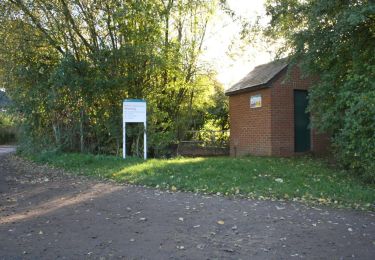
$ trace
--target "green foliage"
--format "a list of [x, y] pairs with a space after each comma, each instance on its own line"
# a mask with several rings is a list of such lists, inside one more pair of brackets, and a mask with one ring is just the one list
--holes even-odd
[[[150, 139], [150, 154], [159, 154], [184, 136], [187, 130], [201, 128], [205, 121], [206, 112], [211, 103], [207, 96], [214, 86], [213, 81], [208, 80], [212, 75], [204, 68], [198, 62], [208, 23], [218, 4], [218, 1], [195, 0], [101, 1], [86, 1], [84, 5], [77, 0], [49, 1], [44, 0], [30, 1], [11, 0], [0, 3], [0, 19], [2, 26], [0, 30], [0, 83], [11, 97], [14, 105], [23, 117], [23, 142], [29, 146], [43, 150], [47, 147], [67, 151], [119, 154], [122, 146], [122, 101], [127, 98], [143, 98], [147, 100], [149, 125], [147, 127]], [[130, 151], [139, 153], [139, 133], [130, 129], [128, 138]]]
[[345, 113], [343, 128], [339, 131], [335, 137], [334, 143], [337, 145], [337, 157], [341, 163], [348, 168], [360, 173], [368, 182], [374, 182], [375, 178], [375, 128], [375, 91], [368, 91], [370, 92], [359, 93], [349, 101], [351, 103], [349, 108]]
[[305, 1], [293, 0], [269, 0], [267, 4], [267, 10], [272, 19], [265, 31], [266, 35], [276, 38], [283, 38], [286, 42], [281, 51], [291, 52], [292, 62], [300, 64], [306, 75], [318, 76], [321, 80], [310, 92], [310, 110], [313, 114], [313, 125], [320, 130], [332, 133], [335, 154], [341, 165], [365, 177], [368, 181], [375, 182], [374, 168], [375, 150], [374, 140], [375, 134], [374, 100], [375, 84], [375, 3], [371, 1], [336, 1], [314, 0]]
[[15, 126], [16, 122], [15, 118], [8, 113], [6, 112], [0, 111], [0, 127], [11, 127]]
[[125, 160], [112, 156], [97, 156], [86, 154], [43, 153], [33, 157], [34, 161], [65, 169], [72, 172], [96, 177], [110, 179], [122, 182], [146, 185], [163, 189], [190, 191], [214, 194], [218, 193], [229, 196], [233, 195], [259, 199], [274, 199], [299, 201], [311, 204], [321, 204], [339, 207], [348, 207], [373, 210], [373, 203], [375, 199], [375, 186], [371, 184], [366, 184], [343, 171], [339, 171], [329, 168], [325, 162], [310, 158], [277, 158], [255, 157], [231, 158], [227, 157], [205, 158], [152, 159], [145, 161], [138, 158], [130, 158]]
[[3, 144], [7, 144], [14, 143], [17, 139], [16, 122], [15, 118], [8, 113], [0, 111], [0, 145]]
[[[209, 124], [217, 128], [215, 129], [209, 129], [212, 130], [219, 130], [223, 131], [225, 130], [229, 130], [229, 103], [228, 98], [229, 97], [225, 96], [223, 87], [219, 84], [215, 84], [214, 92], [211, 96], [212, 101], [212, 105], [208, 108], [208, 112], [206, 115], [206, 126]], [[205, 129], [209, 130], [207, 128], [207, 127]]]
[[0, 89], [0, 110], [5, 110], [9, 105], [11, 103], [5, 92]]
[[0, 125], [0, 145], [9, 144], [15, 143], [17, 138], [16, 137], [16, 132], [14, 128], [5, 127], [1, 127]]

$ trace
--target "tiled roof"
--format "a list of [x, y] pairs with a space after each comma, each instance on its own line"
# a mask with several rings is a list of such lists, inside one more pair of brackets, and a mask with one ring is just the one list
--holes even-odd
[[225, 93], [229, 95], [239, 91], [258, 86], [267, 84], [271, 80], [280, 72], [287, 67], [288, 63], [287, 59], [281, 59], [266, 64], [260, 65], [256, 67], [240, 81], [228, 89]]

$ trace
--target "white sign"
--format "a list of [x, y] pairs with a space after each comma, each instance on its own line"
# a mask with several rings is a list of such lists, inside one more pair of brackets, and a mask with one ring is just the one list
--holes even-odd
[[262, 106], [262, 98], [260, 94], [252, 96], [250, 98], [250, 108], [258, 108]]
[[146, 122], [146, 102], [142, 100], [125, 100], [123, 104], [123, 106], [124, 112], [123, 110], [124, 118], [125, 122], [133, 123], [142, 122]]
[[123, 157], [125, 160], [126, 156], [126, 123], [143, 123], [144, 125], [144, 158], [146, 161], [147, 157], [147, 144], [146, 125], [147, 127], [146, 113], [147, 109], [146, 108], [146, 101], [141, 99], [128, 99], [123, 101]]

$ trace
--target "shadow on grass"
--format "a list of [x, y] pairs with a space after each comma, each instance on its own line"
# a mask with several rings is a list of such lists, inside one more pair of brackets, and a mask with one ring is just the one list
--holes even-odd
[[91, 176], [112, 179], [116, 181], [134, 184], [146, 185], [163, 189], [167, 189], [209, 193], [218, 193], [226, 195], [240, 194], [247, 197], [256, 198], [297, 200], [322, 204], [329, 204], [362, 208], [369, 208], [375, 199], [375, 186], [362, 183], [361, 181], [342, 172], [331, 168], [323, 161], [307, 157], [301, 158], [244, 157], [240, 158], [219, 157], [209, 158], [190, 158], [152, 159], [145, 161], [138, 158], [129, 158], [125, 160], [121, 158], [110, 156], [97, 156], [85, 154], [59, 154], [51, 156], [47, 156], [36, 160], [43, 163], [48, 163], [56, 167], [60, 167], [73, 172]]

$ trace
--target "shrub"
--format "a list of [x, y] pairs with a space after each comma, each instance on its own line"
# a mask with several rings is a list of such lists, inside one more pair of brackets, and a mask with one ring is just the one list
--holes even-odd
[[17, 133], [15, 125], [15, 121], [13, 117], [8, 114], [4, 112], [0, 112], [0, 145], [4, 144], [8, 144], [16, 142], [17, 137]]
[[334, 139], [334, 143], [337, 153], [337, 158], [341, 164], [365, 178], [366, 181], [375, 183], [375, 103], [375, 91], [370, 91], [354, 96], [351, 100], [351, 104], [350, 109], [346, 111], [344, 119], [344, 126], [338, 133]]

